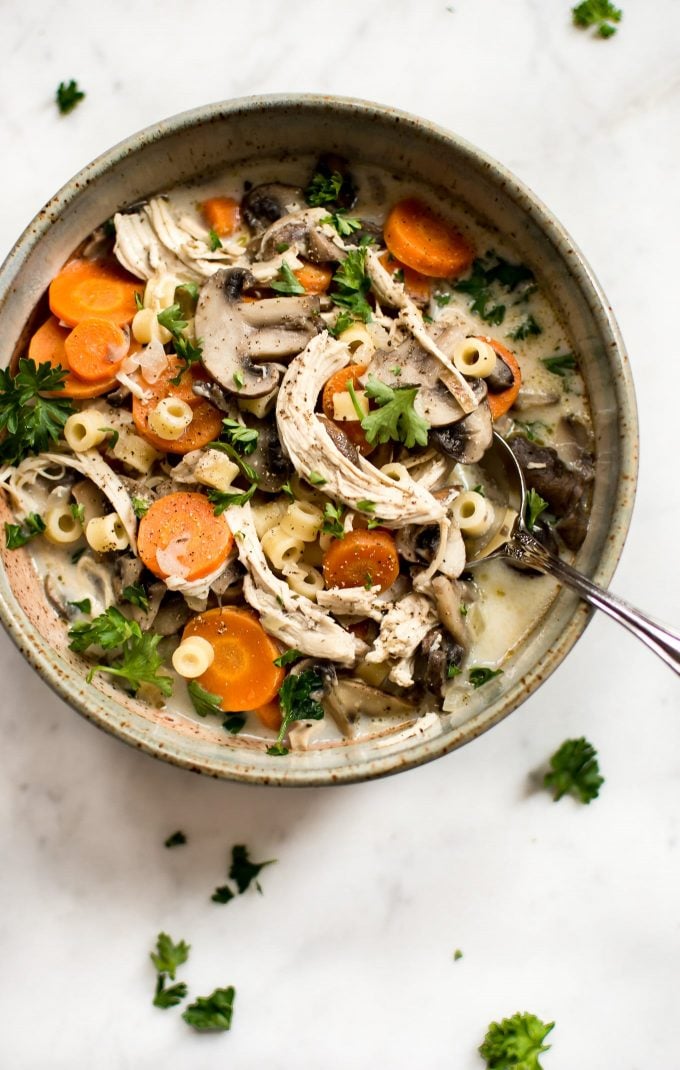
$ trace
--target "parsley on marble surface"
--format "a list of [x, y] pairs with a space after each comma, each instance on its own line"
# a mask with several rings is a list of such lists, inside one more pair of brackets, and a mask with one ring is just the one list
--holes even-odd
[[187, 1007], [182, 1016], [185, 1021], [195, 1029], [199, 1031], [227, 1031], [231, 1028], [235, 990], [233, 986], [223, 988], [216, 988], [209, 997], [199, 997]]
[[55, 95], [55, 100], [60, 113], [63, 115], [70, 113], [85, 96], [85, 92], [78, 87], [78, 82], [72, 79], [67, 82], [60, 82]]
[[608, 0], [585, 0], [572, 8], [572, 21], [575, 26], [585, 29], [595, 27], [596, 35], [604, 39], [611, 38], [617, 31], [617, 25], [623, 17], [623, 12]]
[[486, 1062], [487, 1070], [541, 1070], [540, 1055], [549, 1049], [551, 1045], [545, 1045], [544, 1040], [554, 1027], [554, 1022], [546, 1024], [534, 1015], [518, 1012], [510, 1017], [490, 1024], [483, 1042], [479, 1049], [480, 1054]]
[[167, 848], [172, 848], [177, 846], [187, 844], [187, 836], [180, 830], [178, 830], [170, 835], [164, 842], [164, 846]]
[[262, 895], [262, 889], [257, 878], [263, 868], [275, 863], [277, 859], [272, 859], [259, 863], [255, 863], [250, 859], [248, 848], [244, 845], [235, 845], [232, 849], [232, 859], [228, 876], [236, 883], [239, 894], [243, 894], [253, 881], [258, 892]]
[[544, 776], [544, 785], [553, 791], [554, 801], [559, 801], [566, 793], [586, 804], [597, 798], [604, 779], [600, 774], [596, 749], [583, 737], [565, 741], [550, 759], [550, 771]]

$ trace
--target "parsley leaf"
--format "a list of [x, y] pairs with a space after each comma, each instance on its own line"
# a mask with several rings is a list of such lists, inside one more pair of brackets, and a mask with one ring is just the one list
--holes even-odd
[[535, 319], [533, 315], [529, 314], [515, 330], [508, 335], [509, 338], [516, 341], [521, 341], [533, 336], [537, 336], [543, 333], [543, 329]]
[[69, 504], [69, 507], [72, 517], [80, 523], [83, 524], [85, 519], [85, 509], [84, 505], [74, 502]]
[[600, 788], [605, 779], [600, 775], [596, 749], [583, 737], [565, 741], [550, 759], [551, 771], [544, 776], [544, 786], [553, 789], [555, 802], [568, 793], [587, 805], [598, 796]]
[[132, 496], [131, 500], [135, 516], [139, 519], [144, 518], [150, 507], [150, 503], [144, 499], [136, 496]]
[[44, 532], [46, 526], [41, 516], [35, 513], [30, 513], [24, 519], [21, 524], [13, 524], [5, 522], [6, 549], [13, 550], [22, 547], [27, 544], [30, 540]]
[[295, 662], [304, 656], [298, 649], [291, 648], [273, 660], [273, 664], [278, 667], [285, 667]]
[[333, 337], [337, 338], [355, 322], [352, 314], [347, 311], [343, 311], [338, 316], [334, 324], [328, 326], [328, 331]]
[[186, 996], [188, 991], [186, 983], [181, 982], [166, 988], [166, 979], [165, 974], [160, 973], [157, 978], [156, 987], [153, 1001], [153, 1005], [160, 1008], [165, 1009], [178, 1005]]
[[333, 536], [336, 538], [343, 538], [345, 533], [343, 524], [344, 506], [340, 505], [336, 506], [329, 502], [324, 505], [324, 518], [321, 530], [325, 533]]
[[526, 494], [525, 514], [526, 524], [530, 532], [534, 530], [538, 519], [543, 511], [548, 508], [548, 504], [532, 487]]
[[213, 489], [208, 490], [208, 499], [214, 504], [214, 514], [217, 516], [221, 515], [226, 509], [233, 505], [241, 506], [247, 503], [253, 496], [257, 488], [257, 483], [252, 483], [249, 489], [243, 492], [236, 491], [230, 492], [224, 492]]
[[247, 847], [243, 845], [234, 845], [232, 849], [232, 859], [228, 876], [236, 883], [239, 894], [243, 894], [253, 881], [258, 891], [262, 895], [262, 889], [257, 879], [261, 870], [267, 866], [275, 863], [277, 859], [271, 859], [261, 863], [255, 863], [251, 861]]
[[515, 427], [519, 428], [528, 440], [543, 445], [544, 443], [544, 433], [549, 431], [548, 425], [541, 421], [522, 421], [515, 418], [513, 421]]
[[199, 287], [196, 283], [190, 282], [179, 284], [175, 289], [173, 297], [174, 303], [179, 304], [181, 317], [191, 317], [194, 315], [199, 295]]
[[225, 436], [227, 441], [240, 453], [247, 456], [253, 453], [257, 447], [259, 433], [256, 429], [246, 427], [237, 420], [226, 417], [222, 421], [224, 430], [222, 432]]
[[502, 674], [503, 670], [493, 670], [487, 667], [474, 667], [469, 669], [468, 676], [470, 681], [476, 690], [498, 675]]
[[376, 401], [379, 407], [365, 416], [360, 422], [370, 444], [377, 442], [382, 444], [391, 440], [403, 443], [408, 449], [416, 445], [427, 446], [429, 425], [427, 421], [415, 411], [414, 403], [419, 387], [402, 387], [392, 388], [381, 381], [369, 376], [365, 389], [366, 395]]
[[209, 997], [198, 997], [184, 1012], [182, 1016], [185, 1021], [195, 1029], [199, 1031], [227, 1031], [231, 1028], [235, 990], [233, 986], [225, 988], [216, 988]]
[[452, 679], [461, 674], [462, 670], [459, 666], [451, 662], [447, 667], [447, 679]]
[[122, 592], [122, 599], [146, 612], [149, 607], [149, 598], [144, 586], [138, 582], [125, 587]]
[[208, 236], [208, 242], [210, 251], [215, 251], [222, 247], [222, 242], [219, 236], [214, 229], [210, 229]]
[[608, 0], [584, 0], [572, 9], [572, 16], [573, 24], [580, 28], [588, 28], [592, 26], [597, 28], [597, 35], [605, 39], [615, 35], [617, 27], [612, 23], [620, 23], [624, 12], [617, 8]]
[[173, 680], [169, 675], [157, 672], [163, 666], [163, 660], [156, 650], [162, 637], [151, 632], [143, 632], [139, 636], [135, 634], [124, 642], [119, 659], [110, 665], [100, 664], [93, 666], [87, 676], [87, 683], [91, 682], [96, 673], [101, 672], [126, 680], [132, 691], [136, 693], [143, 683], [148, 683], [158, 688], [165, 697], [170, 696], [173, 689]]
[[188, 321], [183, 318], [184, 314], [179, 303], [175, 303], [157, 314], [158, 323], [169, 331], [172, 336], [176, 355], [183, 362], [183, 366], [171, 382], [177, 385], [185, 371], [193, 365], [201, 362], [202, 356], [202, 350], [200, 340], [195, 343], [190, 342], [184, 333], [188, 325]]
[[474, 260], [469, 277], [454, 284], [454, 290], [467, 294], [472, 298], [470, 308], [486, 322], [496, 325], [503, 323], [505, 315], [505, 304], [491, 304], [494, 300], [492, 288], [496, 283], [511, 293], [518, 285], [534, 280], [533, 272], [523, 265], [510, 262], [490, 251], [484, 258]]
[[323, 689], [323, 680], [316, 670], [306, 670], [298, 674], [289, 674], [284, 681], [279, 692], [279, 698], [282, 715], [282, 722], [276, 743], [266, 752], [274, 757], [288, 754], [288, 748], [284, 746], [283, 740], [291, 723], [298, 720], [321, 720], [324, 716], [323, 706], [311, 696]]
[[310, 206], [315, 207], [336, 203], [343, 184], [343, 176], [339, 171], [333, 171], [329, 176], [317, 171], [313, 175], [305, 191], [305, 199]]
[[51, 443], [57, 441], [68, 417], [74, 411], [70, 399], [47, 398], [41, 396], [41, 392], [51, 392], [63, 390], [66, 371], [59, 365], [53, 366], [47, 362], [36, 365], [32, 359], [21, 358], [17, 374], [13, 377], [8, 369], [0, 369], [0, 430], [5, 430], [6, 434], [0, 445], [0, 460], [15, 466], [28, 454], [39, 453], [47, 449]]
[[128, 639], [141, 637], [141, 630], [136, 622], [130, 620], [122, 614], [119, 610], [112, 606], [91, 621], [78, 621], [69, 630], [68, 635], [71, 640], [70, 649], [77, 653], [81, 653], [87, 650], [89, 646], [96, 645], [105, 650], [113, 649], [120, 646]]
[[356, 218], [346, 216], [344, 212], [338, 211], [339, 212], [323, 217], [320, 221], [321, 224], [329, 224], [333, 226], [340, 236], [348, 236], [355, 231], [361, 229], [361, 221]]
[[372, 317], [371, 307], [368, 303], [367, 298], [371, 284], [365, 268], [366, 248], [351, 249], [333, 277], [334, 289], [330, 294], [334, 304], [345, 309], [354, 316], [368, 323]]
[[222, 904], [227, 903], [235, 897], [234, 893], [228, 885], [224, 885], [216, 888], [211, 897], [211, 901]]
[[222, 699], [219, 695], [212, 693], [205, 689], [195, 680], [190, 680], [187, 686], [188, 693], [196, 712], [199, 716], [204, 717], [210, 714], [223, 714], [221, 706]]
[[518, 1012], [509, 1018], [503, 1019], [500, 1023], [492, 1022], [489, 1026], [484, 1040], [479, 1049], [480, 1055], [485, 1059], [488, 1070], [541, 1070], [539, 1056], [551, 1047], [543, 1043], [548, 1034], [554, 1027], [554, 1022], [547, 1024], [531, 1014]]
[[295, 275], [290, 267], [286, 262], [282, 262], [278, 275], [278, 279], [270, 284], [271, 288], [279, 293], [288, 294], [302, 294], [306, 293], [306, 289]]
[[62, 115], [70, 113], [85, 96], [85, 92], [80, 90], [76, 81], [72, 79], [68, 82], [60, 82], [56, 92], [55, 99], [59, 110]]
[[187, 961], [191, 947], [182, 940], [175, 945], [168, 934], [161, 932], [158, 936], [155, 951], [151, 952], [150, 956], [156, 970], [160, 974], [166, 974], [171, 980], [175, 980], [176, 968]]
[[308, 479], [311, 484], [317, 486], [321, 486], [325, 484], [327, 480], [324, 476], [317, 472], [313, 470], [311, 470], [308, 475]]
[[549, 372], [561, 377], [566, 377], [577, 368], [576, 359], [572, 353], [566, 353], [557, 355], [553, 357], [541, 358], [541, 361]]
[[440, 307], [444, 307], [448, 305], [451, 301], [452, 293], [447, 292], [434, 293], [434, 297], [436, 304]]
[[173, 847], [186, 844], [187, 840], [186, 834], [179, 830], [168, 836], [164, 843], [164, 847], [169, 848], [173, 848]]
[[85, 614], [91, 614], [91, 601], [88, 597], [84, 599], [79, 601], [70, 601], [66, 604], [73, 606]]

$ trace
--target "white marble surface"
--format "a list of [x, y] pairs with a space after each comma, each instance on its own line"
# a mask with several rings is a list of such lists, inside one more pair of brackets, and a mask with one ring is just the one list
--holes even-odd
[[[145, 1070], [152, 1067], [329, 1070], [376, 1067], [472, 1070], [483, 1065], [475, 1052], [489, 1021], [523, 1008], [557, 1022], [545, 1067], [551, 1070], [670, 1070], [678, 1064], [680, 706], [677, 683], [661, 664], [611, 623], [597, 619], [559, 672], [519, 711], [479, 741], [434, 764], [386, 781], [332, 790], [253, 789], [195, 778], [128, 749], [76, 717], [29, 669], [4, 635], [0, 637], [2, 779], [0, 783], [0, 1067], [7, 1070]], [[614, 589], [661, 617], [679, 621], [677, 552], [680, 511], [677, 476], [679, 155], [680, 87], [677, 60], [680, 20], [678, 0], [622, 0], [626, 17], [615, 39], [602, 43], [570, 28], [568, 0], [451, 0], [354, 2], [158, 3], [4, 0], [0, 132], [3, 151], [0, 250], [6, 251], [41, 204], [84, 163], [135, 129], [200, 103], [250, 93], [303, 90], [364, 96], [417, 112], [459, 132], [508, 165], [550, 205], [584, 250], [611, 299], [630, 350], [640, 406], [642, 456], [636, 513]], [[194, 945], [185, 976], [194, 995], [231, 982], [239, 989], [231, 1035], [196, 1036], [175, 1012], [152, 1009], [149, 950], [160, 928]], [[583, 733], [597, 745], [606, 782], [600, 798], [588, 809], [532, 790], [529, 777], [565, 737]], [[247, 842], [256, 857], [280, 859], [263, 876], [264, 891], [220, 907], [208, 902], [234, 842]], [[87, 91], [87, 100], [65, 120], [51, 101], [58, 81], [75, 76]], [[162, 840], [177, 827], [187, 831], [189, 845], [167, 852]]]

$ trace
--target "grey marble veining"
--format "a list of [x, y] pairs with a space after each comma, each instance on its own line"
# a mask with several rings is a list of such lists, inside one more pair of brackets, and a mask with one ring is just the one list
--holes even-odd
[[[196, 1070], [223, 1065], [245, 1070], [371, 1070], [375, 1067], [474, 1070], [487, 1022], [523, 1008], [557, 1023], [545, 1064], [551, 1070], [644, 1070], [677, 1066], [678, 895], [680, 882], [680, 704], [676, 682], [660, 663], [607, 621], [595, 619], [567, 661], [525, 706], [479, 741], [429, 766], [389, 780], [340, 789], [287, 792], [206, 781], [152, 761], [90, 727], [55, 698], [1, 635], [0, 926], [0, 1067], [10, 1070], [143, 1070], [162, 1065]], [[107, 2], [21, 3], [5, 0], [0, 127], [3, 157], [0, 247], [5, 251], [52, 192], [91, 158], [134, 130], [180, 110], [233, 95], [291, 90], [362, 96], [401, 107], [450, 127], [507, 164], [549, 204], [587, 254], [615, 309], [631, 356], [639, 403], [642, 447], [638, 507], [613, 588], [662, 618], [678, 619], [677, 397], [680, 389], [676, 323], [680, 77], [677, 61], [680, 9], [675, 1], [622, 0], [626, 15], [616, 38], [604, 43], [570, 28], [569, 4], [528, 0], [456, 0], [446, 3], [262, 0], [257, 5]], [[214, 1037], [195, 1036], [174, 1012], [153, 1009], [149, 951], [161, 928], [193, 945], [184, 975], [194, 996], [232, 982], [238, 990], [232, 1034]], [[553, 803], [531, 777], [564, 738], [586, 733], [598, 747], [607, 784], [592, 807]], [[262, 874], [263, 891], [218, 907], [208, 897], [226, 877], [227, 851], [236, 841], [250, 844], [255, 857], [280, 860]], [[51, 100], [59, 80], [76, 77], [89, 95], [71, 116], [60, 119]], [[167, 852], [162, 840], [178, 827], [186, 830], [188, 845]]]

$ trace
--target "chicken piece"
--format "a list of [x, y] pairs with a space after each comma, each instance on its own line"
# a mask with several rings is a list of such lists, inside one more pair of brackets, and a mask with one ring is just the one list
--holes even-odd
[[366, 651], [366, 644], [335, 622], [327, 611], [309, 600], [294, 593], [285, 581], [278, 578], [269, 568], [256, 532], [249, 503], [243, 506], [231, 506], [224, 514], [234, 536], [240, 560], [248, 572], [244, 580], [244, 598], [260, 616], [262, 625], [268, 633], [286, 644], [312, 657], [327, 659], [345, 666], [353, 666], [359, 656]]
[[377, 596], [380, 591], [380, 585], [367, 588], [363, 587], [352, 587], [344, 588], [332, 587], [326, 590], [319, 591], [317, 595], [317, 604], [337, 615], [343, 615], [369, 618], [380, 622], [390, 603], [378, 601]]
[[398, 685], [404, 687], [412, 686], [416, 650], [431, 628], [439, 622], [435, 607], [429, 598], [422, 594], [413, 593], [406, 596], [389, 608], [382, 621], [380, 631], [371, 651], [365, 657], [366, 663], [380, 663], [387, 660], [396, 661], [389, 673], [389, 679]]

